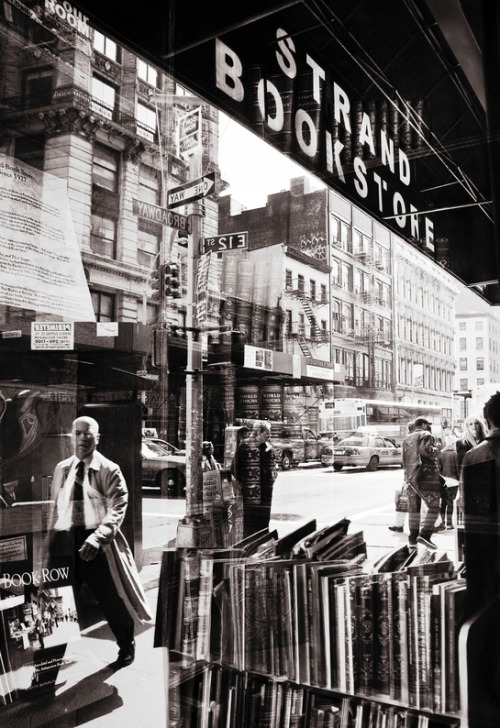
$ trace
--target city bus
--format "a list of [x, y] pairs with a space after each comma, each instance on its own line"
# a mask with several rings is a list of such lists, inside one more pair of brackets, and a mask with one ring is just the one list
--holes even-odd
[[407, 427], [409, 422], [413, 421], [419, 416], [423, 416], [432, 423], [432, 434], [437, 438], [442, 438], [442, 410], [440, 406], [434, 405], [427, 405], [397, 401], [374, 400], [359, 398], [338, 398], [324, 401], [319, 407], [319, 419], [320, 431], [327, 431], [332, 433], [336, 441], [344, 438], [356, 432], [376, 433], [392, 439], [399, 445], [408, 433]]

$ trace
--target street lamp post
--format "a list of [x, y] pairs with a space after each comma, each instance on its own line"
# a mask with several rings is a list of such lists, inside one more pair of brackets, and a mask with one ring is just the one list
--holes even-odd
[[[210, 522], [203, 514], [203, 487], [201, 465], [203, 430], [203, 403], [202, 360], [196, 304], [197, 273], [202, 235], [202, 206], [200, 202], [191, 202], [192, 232], [188, 239], [188, 252], [187, 281], [188, 285], [186, 326], [187, 340], [186, 399], [186, 516], [178, 522], [176, 546], [181, 548], [211, 547], [211, 531]], [[201, 155], [197, 153], [190, 158], [190, 180], [197, 180], [201, 175]]]

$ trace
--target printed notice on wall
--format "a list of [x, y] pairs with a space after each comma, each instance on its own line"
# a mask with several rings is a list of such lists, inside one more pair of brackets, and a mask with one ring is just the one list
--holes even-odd
[[71, 215], [65, 180], [40, 171], [13, 157], [0, 154], [0, 288], [0, 304], [32, 310], [58, 316], [67, 321], [96, 321]]
[[74, 324], [71, 322], [32, 322], [31, 327], [31, 346], [32, 350], [72, 350], [74, 347]]

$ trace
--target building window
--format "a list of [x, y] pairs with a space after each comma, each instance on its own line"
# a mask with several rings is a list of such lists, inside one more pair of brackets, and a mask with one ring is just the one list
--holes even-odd
[[34, 108], [51, 105], [52, 103], [53, 79], [54, 72], [52, 68], [46, 68], [42, 69], [32, 70], [24, 72], [23, 83], [25, 108]]
[[94, 29], [94, 38], [93, 43], [94, 49], [111, 60], [118, 61], [118, 47], [115, 42], [98, 31]]
[[322, 303], [326, 303], [328, 301], [327, 294], [327, 286], [323, 284], [321, 284], [321, 301]]
[[292, 272], [290, 269], [286, 269], [285, 272], [285, 287], [286, 291], [291, 291], [293, 288]]
[[139, 219], [138, 224], [138, 241], [137, 260], [138, 264], [149, 268], [153, 267], [155, 258], [159, 251], [162, 237], [162, 229], [161, 225], [144, 220]]
[[346, 302], [342, 302], [341, 307], [341, 323], [342, 325], [340, 330], [344, 333], [353, 329], [353, 305]]
[[337, 332], [341, 330], [341, 306], [339, 301], [334, 299], [332, 302], [332, 330]]
[[285, 327], [286, 335], [290, 335], [292, 332], [292, 311], [288, 309], [286, 310]]
[[158, 73], [156, 69], [148, 64], [142, 60], [138, 58], [137, 61], [137, 74], [139, 78], [147, 83], [152, 86], [156, 88], [158, 84]]
[[91, 297], [97, 322], [107, 322], [116, 321], [115, 306], [115, 296], [113, 295], [91, 290]]
[[484, 358], [480, 357], [476, 358], [476, 370], [484, 370]]
[[461, 391], [465, 391], [468, 390], [468, 379], [464, 378], [466, 379], [460, 379], [460, 389]]
[[341, 285], [344, 289], [348, 290], [352, 290], [352, 266], [341, 263]]
[[467, 358], [465, 357], [461, 357], [459, 360], [459, 367], [461, 371], [463, 371], [467, 370]]
[[304, 336], [305, 334], [305, 317], [303, 313], [299, 313], [298, 315], [299, 331], [299, 335]]
[[113, 192], [117, 191], [118, 181], [119, 157], [117, 152], [95, 143], [94, 150], [92, 176], [92, 181], [94, 185], [101, 187]]
[[459, 330], [466, 330], [466, 322], [464, 321], [459, 321]]
[[341, 287], [341, 270], [339, 261], [333, 258], [332, 263], [332, 268], [331, 275], [332, 285]]
[[303, 275], [299, 274], [298, 277], [298, 290], [300, 293], [304, 293], [305, 289], [305, 280]]
[[114, 116], [115, 105], [116, 101], [116, 89], [110, 84], [104, 81], [97, 76], [93, 76], [92, 81], [92, 97], [91, 106], [92, 110], [108, 119], [112, 120]]
[[459, 349], [462, 350], [462, 351], [467, 349], [467, 341], [466, 337], [460, 337], [459, 342]]
[[476, 320], [475, 325], [475, 329], [478, 330], [482, 330], [483, 328], [483, 321], [481, 320]]
[[156, 114], [155, 110], [137, 101], [136, 111], [137, 133], [151, 141], [154, 141], [154, 137], [156, 132]]
[[478, 378], [477, 381], [477, 386], [481, 386], [484, 385], [485, 381], [484, 378]]
[[109, 218], [99, 215], [91, 214], [91, 230], [90, 245], [93, 252], [111, 258], [115, 258], [116, 252], [115, 248], [116, 234], [116, 222]]
[[154, 169], [141, 164], [139, 177], [138, 198], [142, 201], [156, 205], [160, 205], [160, 180], [157, 171]]
[[326, 341], [328, 338], [327, 321], [325, 320], [321, 320], [320, 323], [321, 333], [321, 337], [323, 341]]
[[313, 301], [316, 300], [316, 281], [315, 281], [311, 279], [310, 282], [310, 296]]
[[483, 350], [483, 337], [476, 337], [476, 349], [479, 350]]

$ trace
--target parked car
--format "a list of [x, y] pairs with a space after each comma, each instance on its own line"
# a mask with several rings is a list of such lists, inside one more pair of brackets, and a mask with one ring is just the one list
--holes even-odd
[[402, 467], [402, 450], [393, 440], [379, 436], [363, 434], [357, 434], [346, 438], [335, 445], [324, 447], [321, 458], [322, 465], [333, 465], [334, 470], [338, 471], [345, 467], [356, 467], [363, 466], [369, 471], [375, 471], [380, 466], [396, 465]]
[[166, 493], [168, 497], [181, 497], [185, 495], [186, 475], [186, 458], [185, 451], [180, 451], [174, 446], [157, 438], [143, 438], [141, 450], [142, 460], [142, 486], [155, 487]]
[[325, 444], [324, 440], [310, 428], [299, 424], [293, 424], [277, 422], [271, 422], [271, 441], [276, 459], [277, 464], [284, 470], [288, 470], [293, 467], [297, 467], [299, 463], [312, 462], [317, 462], [319, 466], [321, 453]]
[[178, 448], [165, 440], [155, 437], [146, 438], [149, 442], [156, 443], [162, 445], [169, 450], [172, 454], [181, 455], [186, 455], [186, 450]]

